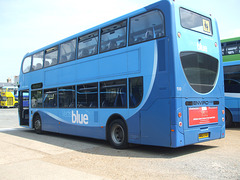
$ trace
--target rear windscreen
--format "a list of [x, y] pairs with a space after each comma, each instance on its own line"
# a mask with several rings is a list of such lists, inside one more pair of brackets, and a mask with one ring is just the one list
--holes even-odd
[[183, 8], [180, 8], [180, 15], [181, 23], [182, 27], [195, 31], [209, 35], [212, 35], [212, 26], [211, 19], [209, 18], [196, 13]]
[[182, 66], [186, 77], [190, 85], [193, 89], [199, 93], [207, 93], [211, 91], [214, 88], [218, 73], [218, 60], [215, 58], [206, 54], [201, 53], [197, 52], [181, 52], [180, 54]]

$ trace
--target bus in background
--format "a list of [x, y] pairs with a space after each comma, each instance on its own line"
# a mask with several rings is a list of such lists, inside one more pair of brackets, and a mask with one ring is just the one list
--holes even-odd
[[221, 41], [222, 45], [222, 49], [224, 72], [225, 96], [226, 116], [226, 127], [231, 127], [232, 125], [240, 122], [240, 37], [236, 38], [226, 39]]
[[[19, 91], [19, 115], [20, 125], [34, 129], [38, 133], [48, 131], [107, 140], [115, 148], [127, 148], [129, 143], [171, 147], [175, 148], [187, 145], [221, 138], [225, 138], [225, 114], [222, 61], [221, 49], [217, 24], [213, 17], [186, 8], [171, 0], [163, 0], [95, 27], [62, 40], [25, 55], [22, 62], [19, 80], [20, 84]], [[29, 94], [29, 108], [23, 108], [23, 94]]]
[[5, 86], [2, 88], [1, 97], [1, 107], [6, 108], [13, 107], [17, 107], [18, 105], [18, 88], [15, 86]]
[[240, 60], [240, 37], [235, 37], [237, 38], [233, 38], [221, 40], [222, 51], [223, 61], [224, 62]]

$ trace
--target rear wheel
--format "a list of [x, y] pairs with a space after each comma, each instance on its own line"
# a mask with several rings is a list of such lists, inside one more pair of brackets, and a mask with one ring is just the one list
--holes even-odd
[[121, 119], [117, 119], [113, 121], [112, 121], [109, 126], [108, 135], [108, 139], [110, 143], [114, 148], [119, 149], [123, 149], [128, 147], [128, 142], [127, 127], [125, 123]]
[[35, 131], [37, 134], [41, 134], [42, 132], [42, 124], [41, 119], [39, 115], [36, 115], [34, 118], [34, 127]]
[[225, 125], [227, 128], [232, 127], [233, 123], [232, 120], [232, 116], [229, 110], [227, 109], [225, 109], [225, 114], [226, 112], [225, 117]]

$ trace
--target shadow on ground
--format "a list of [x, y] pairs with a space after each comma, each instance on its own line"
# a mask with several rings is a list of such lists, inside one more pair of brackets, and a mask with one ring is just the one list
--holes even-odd
[[129, 149], [121, 150], [113, 149], [106, 141], [93, 139], [89, 138], [79, 137], [55, 133], [45, 132], [41, 135], [37, 134], [32, 130], [21, 128], [17, 128], [13, 129], [7, 129], [0, 132], [2, 133], [27, 139], [64, 148], [70, 149], [76, 151], [91, 154], [110, 156], [127, 157], [151, 158], [167, 158], [165, 159], [174, 158], [202, 151], [210, 149], [218, 147], [213, 145], [211, 146], [203, 145], [199, 144], [191, 145], [174, 149], [170, 148], [151, 146], [135, 145], [131, 145]]

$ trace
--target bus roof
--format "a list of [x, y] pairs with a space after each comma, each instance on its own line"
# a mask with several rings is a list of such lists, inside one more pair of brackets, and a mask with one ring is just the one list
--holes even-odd
[[[62, 39], [58, 41], [48, 45], [41, 48], [28, 53], [24, 56], [24, 58], [28, 56], [32, 55], [40, 51], [42, 51], [58, 45], [67, 41], [69, 41], [73, 39], [87, 34], [98, 30], [104, 27], [106, 27], [114, 23], [116, 23], [125, 20], [130, 17], [146, 12], [146, 9], [144, 8], [149, 7], [147, 6], [143, 8], [142, 8], [124, 15], [121, 16], [108, 21], [91, 28], [87, 29], [73, 35]], [[151, 6], [159, 2], [159, 1], [153, 4], [149, 5], [150, 6]], [[167, 0], [168, 1], [173, 1], [171, 0]], [[162, 1], [166, 1], [166, 0], [162, 0]]]
[[[125, 20], [129, 18], [145, 12], [149, 9], [154, 9], [159, 2], [167, 2], [171, 5], [175, 4], [179, 4], [177, 5], [180, 6], [180, 3], [177, 1], [171, 0], [160, 0], [152, 4], [150, 4], [144, 7], [134, 11], [121, 16], [108, 21], [93, 27], [80, 32], [68, 37], [62, 39], [56, 42], [52, 43], [48, 45], [33, 51], [26, 54], [23, 59], [28, 56], [30, 56], [36, 53], [53, 47], [63, 43], [67, 41], [69, 41], [73, 39], [89, 33], [99, 30], [104, 27], [106, 27], [115, 23]], [[212, 16], [207, 15], [206, 12], [195, 11], [195, 9], [189, 8], [187, 8], [189, 7], [184, 5], [185, 8], [190, 9], [201, 14], [210, 18], [216, 21], [216, 19]]]

